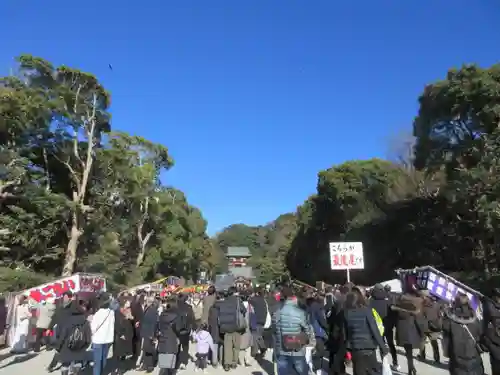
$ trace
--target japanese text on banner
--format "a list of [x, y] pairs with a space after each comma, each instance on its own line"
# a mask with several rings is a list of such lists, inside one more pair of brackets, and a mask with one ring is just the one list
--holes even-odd
[[330, 253], [331, 269], [334, 270], [359, 269], [364, 269], [363, 247], [361, 242], [333, 242], [329, 244], [330, 249]]

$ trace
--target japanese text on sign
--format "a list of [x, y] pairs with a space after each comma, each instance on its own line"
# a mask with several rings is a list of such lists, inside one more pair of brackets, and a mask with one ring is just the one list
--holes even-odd
[[77, 284], [75, 281], [75, 277], [71, 277], [45, 284], [39, 287], [31, 289], [27, 291], [27, 296], [36, 302], [40, 302], [45, 300], [49, 298], [59, 298], [66, 292], [71, 292], [73, 293], [77, 291]]
[[333, 242], [329, 244], [330, 252], [331, 269], [334, 270], [359, 269], [364, 269], [363, 247], [361, 242]]
[[97, 293], [106, 290], [104, 278], [99, 277], [95, 276], [81, 276], [80, 279], [80, 291], [85, 292]]

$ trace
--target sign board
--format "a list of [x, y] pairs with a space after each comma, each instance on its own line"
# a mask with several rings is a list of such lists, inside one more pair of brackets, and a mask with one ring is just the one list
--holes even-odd
[[99, 293], [100, 292], [106, 291], [106, 283], [105, 278], [99, 275], [83, 274], [74, 274], [74, 275], [56, 280], [24, 291], [23, 294], [38, 303], [49, 298], [59, 298], [66, 292], [76, 293], [81, 292]]
[[332, 270], [364, 269], [364, 264], [363, 247], [362, 242], [331, 242], [329, 244], [331, 267]]

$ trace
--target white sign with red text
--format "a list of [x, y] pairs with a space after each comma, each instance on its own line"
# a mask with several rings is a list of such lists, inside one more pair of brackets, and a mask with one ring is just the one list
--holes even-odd
[[364, 265], [363, 246], [362, 242], [330, 242], [329, 245], [331, 268], [333, 270], [364, 269]]
[[106, 285], [105, 278], [98, 275], [76, 274], [71, 276], [62, 278], [27, 290], [22, 293], [27, 296], [27, 297], [37, 302], [43, 301], [49, 298], [59, 298], [66, 292], [76, 293], [80, 292], [93, 293], [98, 293], [102, 291], [106, 291]]

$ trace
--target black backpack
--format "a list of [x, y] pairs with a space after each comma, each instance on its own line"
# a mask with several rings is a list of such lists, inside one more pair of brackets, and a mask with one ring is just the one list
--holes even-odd
[[71, 329], [67, 342], [67, 346], [70, 351], [78, 351], [87, 349], [90, 344], [90, 335], [91, 337], [89, 323], [85, 322], [80, 324], [74, 325]]
[[189, 334], [191, 330], [190, 329], [188, 320], [188, 316], [187, 312], [183, 311], [179, 311], [179, 318], [177, 326], [177, 333], [180, 335], [185, 335]]

